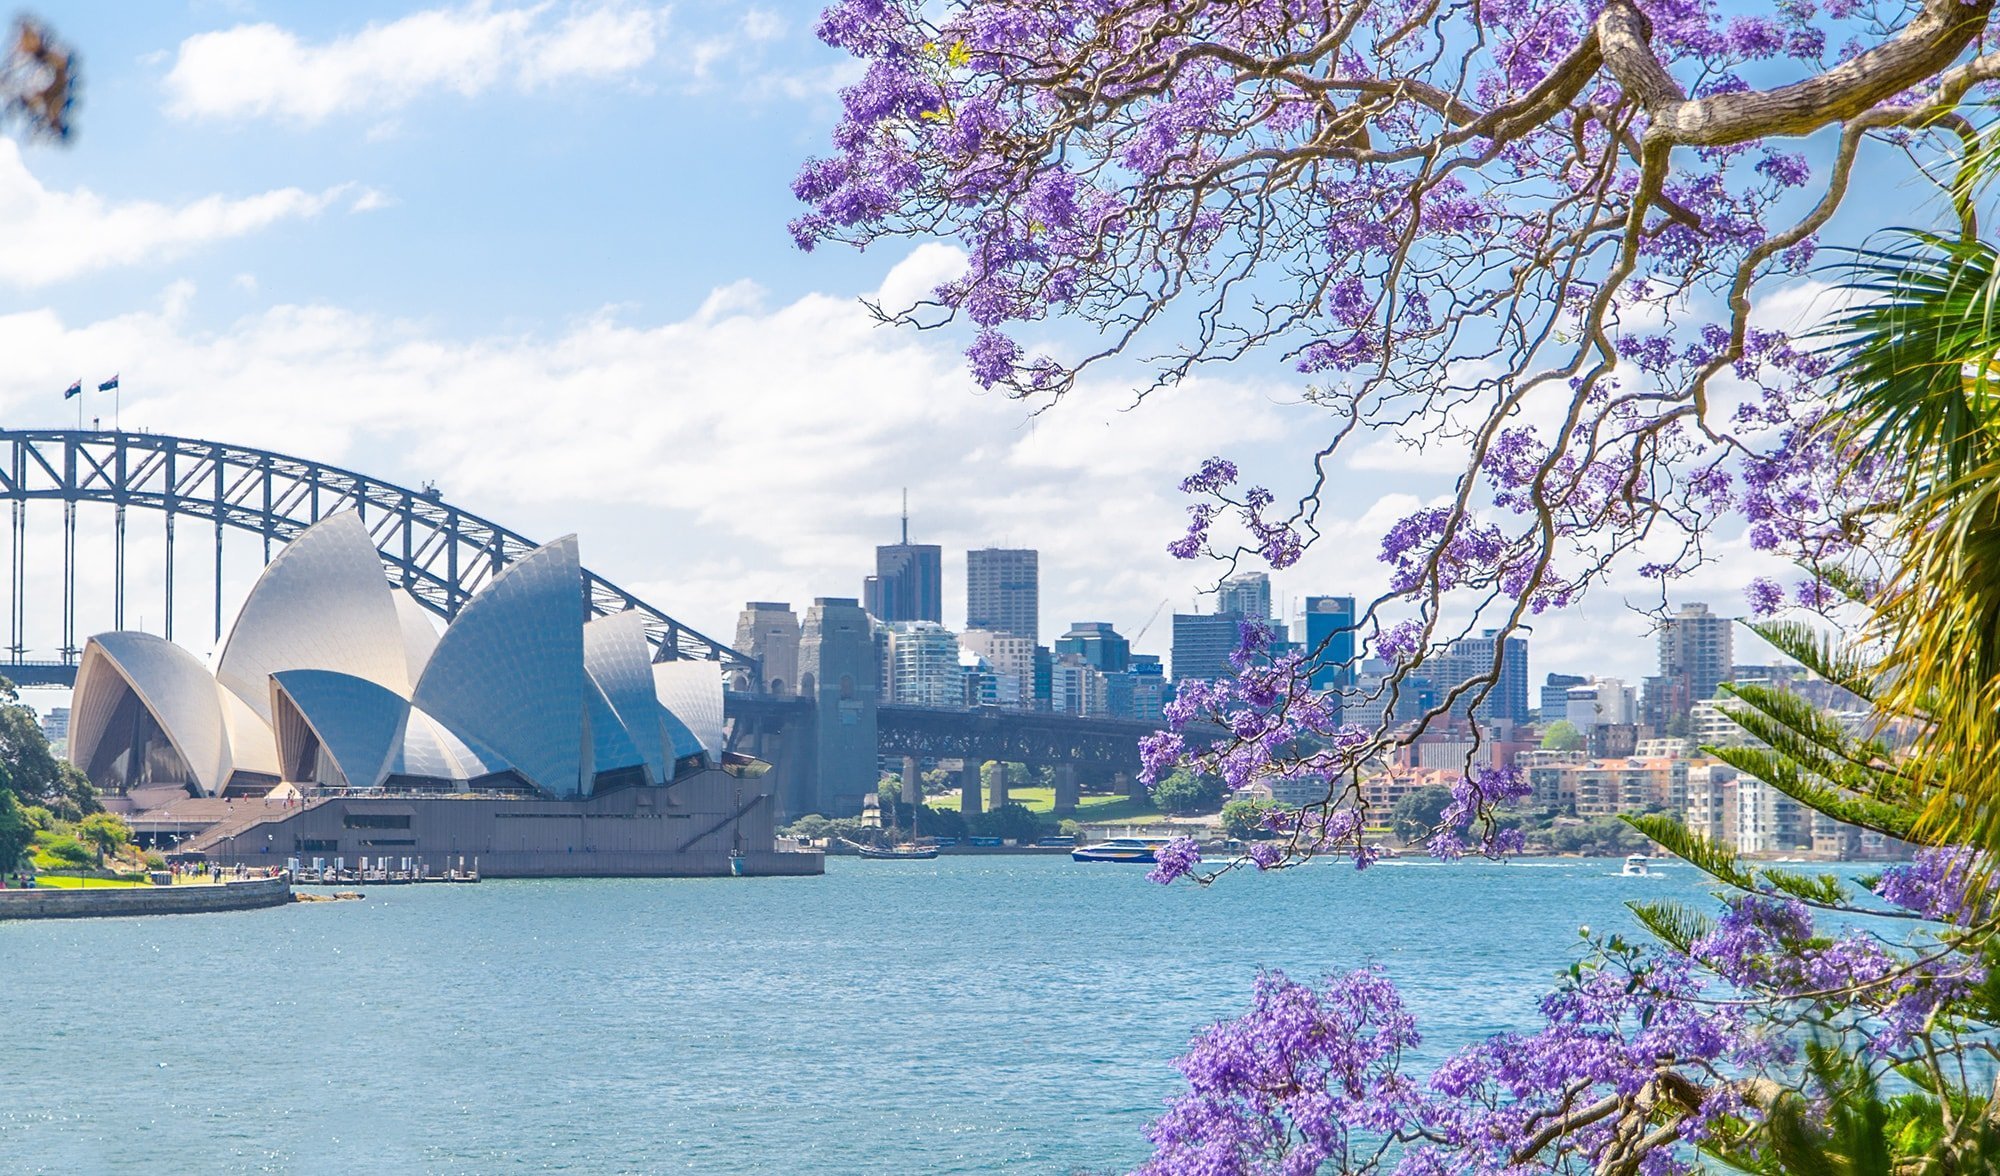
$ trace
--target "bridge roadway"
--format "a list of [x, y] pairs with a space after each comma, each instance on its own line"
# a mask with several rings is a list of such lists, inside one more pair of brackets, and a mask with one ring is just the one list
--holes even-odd
[[[969, 814], [1008, 802], [1005, 764], [1055, 768], [1055, 811], [1060, 814], [1075, 810], [1085, 774], [1130, 795], [1139, 796], [1140, 742], [1161, 728], [1154, 722], [994, 708], [942, 709], [883, 703], [874, 708], [877, 756], [903, 758], [903, 801], [914, 804], [921, 799], [918, 769], [921, 761], [960, 761], [962, 810]], [[743, 746], [785, 754], [769, 743], [756, 741], [756, 734], [798, 730], [815, 719], [815, 706], [803, 697], [730, 691], [726, 694], [725, 709]], [[998, 765], [989, 794], [982, 784], [981, 766], [989, 761]]]

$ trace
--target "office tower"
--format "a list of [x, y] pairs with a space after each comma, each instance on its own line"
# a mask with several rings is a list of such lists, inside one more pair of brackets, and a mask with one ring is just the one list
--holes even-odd
[[[1526, 723], [1528, 714], [1528, 653], [1526, 639], [1519, 637], [1505, 638], [1498, 675], [1473, 713], [1481, 722], [1504, 721]], [[1471, 679], [1493, 675], [1498, 638], [1496, 630], [1486, 630], [1480, 637], [1459, 639], [1451, 643], [1439, 657], [1433, 678], [1442, 697]], [[1461, 695], [1452, 713], [1461, 718], [1466, 712], [1466, 702], [1481, 688], [1475, 687]]]
[[1094, 717], [1105, 715], [1107, 706], [1106, 674], [1090, 664], [1078, 653], [1060, 653], [1054, 658], [1051, 668], [1051, 710], [1057, 713]]
[[1539, 701], [1540, 720], [1545, 724], [1566, 717], [1569, 688], [1587, 685], [1591, 679], [1581, 675], [1549, 673], [1540, 692]]
[[925, 621], [942, 622], [941, 546], [933, 544], [910, 544], [909, 539], [909, 520], [906, 494], [900, 543], [876, 547], [877, 574], [865, 579], [863, 600], [866, 611], [878, 620], [886, 622]]
[[1305, 607], [1304, 655], [1314, 664], [1308, 684], [1315, 690], [1338, 690], [1356, 682], [1355, 656], [1355, 599], [1350, 596], [1307, 596]]
[[1066, 654], [1076, 654], [1086, 664], [1103, 673], [1122, 673], [1130, 663], [1130, 649], [1128, 640], [1117, 633], [1111, 624], [1102, 622], [1077, 622], [1053, 644], [1057, 659]]
[[1032, 643], [1038, 640], [1039, 596], [1038, 552], [1031, 549], [986, 548], [967, 551], [967, 628], [997, 631], [1027, 638]]
[[1212, 614], [1175, 614], [1172, 619], [1173, 631], [1171, 654], [1171, 670], [1175, 681], [1196, 680], [1212, 680], [1236, 673], [1228, 658], [1240, 645], [1243, 617], [1233, 613]]
[[1163, 666], [1156, 655], [1134, 654], [1125, 673], [1105, 675], [1106, 712], [1110, 717], [1159, 723], [1163, 718], [1163, 709], [1166, 698], [1166, 683]]
[[1268, 622], [1272, 616], [1269, 578], [1264, 572], [1245, 572], [1224, 580], [1219, 585], [1217, 612], [1224, 614], [1232, 613], [1244, 619]]
[[1019, 683], [1019, 702], [1033, 703], [1036, 674], [1036, 645], [1031, 639], [1009, 633], [978, 629], [969, 629], [958, 636], [961, 649], [985, 659], [996, 674], [1011, 677]]

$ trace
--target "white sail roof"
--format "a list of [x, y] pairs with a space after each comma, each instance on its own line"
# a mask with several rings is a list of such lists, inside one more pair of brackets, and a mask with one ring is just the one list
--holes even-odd
[[585, 687], [582, 580], [576, 540], [573, 534], [536, 549], [505, 569], [466, 605], [440, 638], [411, 699], [447, 727], [495, 751], [539, 789], [556, 796], [576, 796], [584, 790]]
[[151, 634], [127, 631], [102, 634], [89, 639], [81, 657], [73, 696], [69, 756], [73, 764], [86, 765], [108, 733], [107, 729], [120, 699], [126, 690], [137, 696], [186, 765], [203, 795], [219, 795], [226, 788], [233, 764], [219, 686], [199, 660], [183, 648]]
[[717, 663], [704, 660], [679, 659], [652, 664], [651, 668], [658, 698], [670, 717], [690, 733], [698, 750], [706, 751], [712, 764], [721, 763], [724, 740], [724, 691], [721, 670]]
[[251, 590], [215, 660], [215, 678], [268, 724], [271, 720], [270, 675], [282, 670], [319, 669], [341, 672], [372, 681], [406, 697], [412, 684], [406, 635], [371, 537], [356, 512], [329, 515], [293, 539], [267, 566]]
[[635, 610], [593, 619], [584, 626], [585, 665], [645, 763], [655, 784], [671, 781], [673, 756], [658, 718], [659, 705], [651, 669], [651, 648], [646, 638], [644, 616]]

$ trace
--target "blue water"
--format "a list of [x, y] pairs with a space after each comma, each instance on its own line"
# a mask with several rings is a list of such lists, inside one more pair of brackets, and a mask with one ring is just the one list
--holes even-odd
[[1616, 861], [1386, 864], [1361, 874], [1334, 862], [1269, 876], [1233, 876], [1212, 888], [1150, 886], [1140, 868], [1022, 857], [944, 858], [925, 863], [832, 859], [823, 879], [496, 882], [370, 890], [367, 900], [218, 915], [0, 925], [6, 1016], [0, 1055], [0, 1172], [1094, 1172], [1123, 1170], [1148, 1154], [1141, 1131], [1178, 1082], [1169, 1064], [1195, 1028], [1240, 1010], [1259, 964], [1309, 977], [1379, 961], [1405, 991], [1434, 1054], [1501, 1029], [1533, 1026], [1535, 998], [1577, 954], [1577, 925], [1630, 926], [1627, 898], [1705, 895], [1690, 867], [1622, 879]]

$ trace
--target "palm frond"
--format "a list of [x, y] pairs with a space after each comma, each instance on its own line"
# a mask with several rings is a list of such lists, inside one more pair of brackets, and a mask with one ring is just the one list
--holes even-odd
[[1982, 242], [1951, 239], [1919, 230], [1890, 230], [1897, 242], [1893, 247], [1851, 250], [1843, 284], [1859, 297], [1857, 306], [1834, 317], [1818, 334], [1834, 340], [1845, 355], [1830, 374], [1846, 395], [1832, 419], [1867, 449], [1902, 455], [1924, 455], [1928, 460], [1911, 468], [1913, 476], [1928, 482], [1951, 482], [1992, 455], [1995, 441], [1988, 428], [1994, 409], [1989, 359], [2000, 351], [2000, 269], [1994, 248]]

